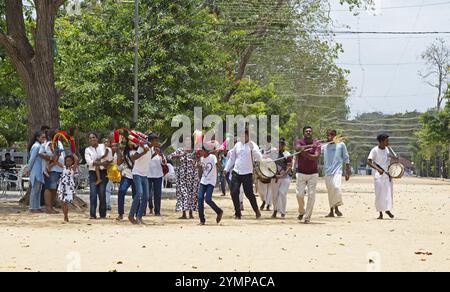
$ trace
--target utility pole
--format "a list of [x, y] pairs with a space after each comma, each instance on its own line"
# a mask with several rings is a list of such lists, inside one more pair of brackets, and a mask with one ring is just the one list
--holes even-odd
[[134, 103], [132, 123], [132, 128], [136, 127], [138, 121], [139, 99], [139, 83], [138, 79], [139, 67], [138, 55], [139, 49], [139, 0], [135, 0], [133, 1], [120, 1], [120, 3], [126, 3], [130, 4], [134, 3], [134, 17], [135, 35], [134, 58]]
[[134, 101], [133, 122], [133, 126], [134, 128], [137, 124], [138, 120], [138, 111], [139, 99], [138, 95], [139, 91], [138, 86], [139, 86], [138, 77], [138, 68], [139, 64], [138, 60], [139, 42], [139, 0], [135, 0], [134, 2], [135, 6], [134, 21], [135, 19], [135, 54], [134, 59], [135, 57], [134, 70]]

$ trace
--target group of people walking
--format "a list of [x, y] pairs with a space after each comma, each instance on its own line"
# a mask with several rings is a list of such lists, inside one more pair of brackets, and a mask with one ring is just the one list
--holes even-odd
[[[323, 154], [324, 162], [325, 183], [328, 193], [330, 211], [327, 217], [344, 216], [339, 208], [343, 205], [342, 192], [342, 177], [349, 181], [351, 173], [347, 148], [343, 142], [333, 142], [338, 132], [332, 129], [327, 130], [327, 142], [321, 145], [321, 141], [313, 138], [313, 128], [306, 126], [303, 130], [303, 138], [296, 140], [294, 146], [296, 153], [290, 154], [287, 150], [286, 140], [281, 138], [278, 145], [272, 145], [271, 140], [260, 148], [256, 143], [250, 140], [248, 129], [243, 137], [236, 137], [234, 147], [228, 151], [215, 151], [213, 142], [204, 141], [202, 149], [194, 149], [192, 137], [186, 137], [182, 146], [167, 156], [162, 153], [157, 134], [150, 134], [146, 142], [138, 145], [129, 140], [122, 146], [114, 142], [113, 132], [103, 143], [99, 143], [99, 136], [93, 132], [88, 134], [88, 146], [84, 152], [84, 159], [89, 170], [90, 208], [90, 219], [97, 219], [97, 208], [100, 220], [106, 218], [110, 203], [107, 188], [111, 184], [108, 172], [111, 165], [117, 165], [121, 173], [118, 194], [118, 220], [123, 220], [125, 215], [125, 196], [131, 187], [132, 201], [127, 218], [132, 224], [144, 224], [143, 217], [148, 214], [161, 217], [161, 199], [163, 179], [168, 160], [175, 161], [176, 177], [176, 211], [183, 213], [179, 219], [195, 219], [194, 213], [198, 211], [201, 226], [206, 222], [204, 207], [205, 202], [215, 211], [217, 224], [221, 221], [224, 212], [213, 200], [213, 192], [219, 178], [225, 196], [225, 185], [229, 186], [234, 209], [234, 219], [241, 219], [243, 210], [243, 197], [246, 196], [257, 219], [261, 217], [261, 210], [273, 208], [272, 218], [285, 217], [287, 212], [287, 196], [292, 176], [296, 177], [296, 194], [298, 206], [298, 219], [307, 224], [311, 222], [316, 196], [316, 188], [319, 176], [318, 160]], [[54, 208], [57, 194], [63, 203], [64, 219], [68, 221], [68, 205], [72, 202], [75, 191], [74, 174], [79, 163], [77, 155], [65, 153], [62, 143], [53, 139], [55, 132], [43, 127], [33, 138], [28, 149], [30, 157], [28, 166], [31, 186], [29, 207], [31, 212], [41, 212], [41, 196], [44, 196], [45, 212], [52, 214], [58, 213]], [[392, 196], [392, 180], [385, 180], [387, 176], [379, 165], [389, 164], [389, 156], [383, 147], [389, 144], [387, 135], [379, 135], [379, 145], [371, 151], [368, 164], [378, 171], [375, 180], [376, 206], [381, 215], [384, 211], [392, 218]], [[270, 159], [276, 162], [276, 172], [270, 180], [254, 180], [255, 164], [263, 159]], [[261, 201], [259, 206], [254, 190], [254, 184]]]

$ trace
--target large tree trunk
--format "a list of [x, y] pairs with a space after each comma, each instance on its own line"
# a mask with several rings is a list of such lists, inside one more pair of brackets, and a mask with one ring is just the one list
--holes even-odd
[[58, 129], [60, 125], [59, 110], [58, 106], [59, 102], [59, 98], [54, 86], [54, 82], [45, 77], [46, 74], [40, 74], [36, 72], [32, 72], [35, 78], [26, 84], [27, 101], [28, 109], [28, 117], [27, 121], [28, 127], [28, 136], [31, 137], [35, 131], [39, 130], [42, 125], [46, 125], [53, 129]]
[[7, 32], [0, 31], [0, 43], [5, 49], [12, 62], [21, 80], [27, 96], [28, 114], [28, 134], [30, 138], [33, 132], [39, 129], [43, 125], [47, 125], [54, 129], [59, 128], [59, 108], [58, 110], [59, 98], [58, 93], [55, 87], [53, 46], [54, 42], [54, 30], [56, 14], [58, 9], [66, 0], [43, 0], [35, 1], [36, 15], [36, 26], [32, 32], [34, 39], [34, 46], [31, 45], [25, 24], [24, 17], [23, 5], [21, 0], [6, 0], [6, 22]]

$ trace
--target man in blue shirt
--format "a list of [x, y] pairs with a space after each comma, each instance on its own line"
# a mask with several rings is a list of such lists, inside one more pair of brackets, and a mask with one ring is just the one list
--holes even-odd
[[325, 217], [334, 217], [335, 214], [340, 217], [344, 214], [339, 211], [338, 207], [343, 205], [341, 186], [342, 182], [343, 164], [345, 164], [345, 170], [344, 175], [347, 182], [350, 177], [351, 171], [349, 163], [349, 155], [345, 143], [334, 143], [333, 141], [337, 134], [337, 131], [333, 129], [329, 129], [327, 132], [327, 139], [328, 143], [322, 147], [322, 153], [324, 157], [325, 179], [328, 194], [330, 209], [330, 213]]

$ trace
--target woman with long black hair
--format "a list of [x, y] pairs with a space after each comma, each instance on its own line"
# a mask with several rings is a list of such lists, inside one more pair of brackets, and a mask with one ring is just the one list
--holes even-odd
[[125, 196], [130, 186], [132, 190], [132, 199], [135, 195], [135, 184], [134, 184], [132, 171], [134, 166], [134, 161], [130, 158], [136, 153], [136, 145], [132, 142], [127, 139], [125, 148], [121, 152], [120, 150], [116, 152], [117, 156], [117, 163], [121, 170], [121, 181], [119, 186], [118, 199], [118, 214], [117, 220], [123, 220], [125, 201]]
[[39, 155], [39, 153], [41, 146], [45, 141], [46, 137], [44, 132], [36, 132], [33, 136], [33, 138], [30, 142], [27, 149], [29, 154], [28, 172], [30, 177], [31, 192], [30, 193], [29, 206], [30, 212], [34, 213], [41, 212], [41, 190], [44, 183], [44, 179], [42, 165], [42, 159]]

